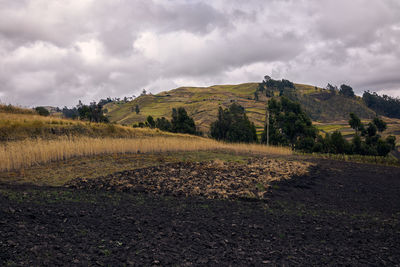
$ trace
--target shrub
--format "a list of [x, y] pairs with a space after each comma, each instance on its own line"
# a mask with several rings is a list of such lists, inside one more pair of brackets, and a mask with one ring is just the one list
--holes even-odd
[[38, 114], [42, 116], [49, 116], [50, 114], [50, 113], [46, 108], [42, 107], [36, 107], [35, 109]]

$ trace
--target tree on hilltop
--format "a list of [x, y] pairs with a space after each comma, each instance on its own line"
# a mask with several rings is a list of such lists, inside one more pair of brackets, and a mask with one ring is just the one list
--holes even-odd
[[351, 97], [351, 98], [355, 97], [355, 95], [352, 87], [348, 86], [349, 85], [342, 84], [340, 87], [339, 94], [340, 94], [347, 97]]

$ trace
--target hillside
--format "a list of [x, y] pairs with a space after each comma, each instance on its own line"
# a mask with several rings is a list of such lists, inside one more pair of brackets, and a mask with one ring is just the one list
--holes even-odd
[[49, 140], [67, 136], [68, 137], [125, 138], [164, 136], [178, 136], [178, 135], [151, 129], [134, 129], [131, 127], [127, 127], [116, 124], [95, 123], [91, 122], [67, 119], [63, 119], [53, 116], [41, 116], [30, 110], [9, 106], [5, 109], [0, 106], [0, 142], [17, 141], [40, 138]]
[[[237, 85], [217, 85], [209, 87], [183, 87], [153, 95], [144, 95], [139, 97], [132, 101], [125, 103], [119, 103], [113, 102], [106, 105], [107, 115], [112, 122], [129, 125], [136, 123], [145, 121], [148, 114], [155, 118], [162, 117], [171, 118], [171, 108], [183, 106], [194, 119], [196, 123], [203, 132], [208, 132], [210, 124], [214, 121], [219, 106], [225, 107], [229, 106], [232, 102], [236, 102], [243, 106], [246, 110], [250, 120], [254, 122], [259, 132], [262, 130], [265, 119], [265, 108], [268, 98], [260, 92], [258, 92], [258, 101], [255, 100], [255, 93], [258, 87], [258, 83], [246, 83]], [[327, 90], [313, 86], [301, 84], [295, 84], [295, 90], [287, 94], [289, 98], [299, 101], [314, 121], [329, 122], [341, 120], [347, 120], [349, 112], [354, 112], [364, 119], [374, 118], [375, 112], [366, 107], [361, 98], [350, 99], [340, 95], [333, 95]], [[137, 104], [140, 108], [140, 114], [135, 114], [135, 108]]]

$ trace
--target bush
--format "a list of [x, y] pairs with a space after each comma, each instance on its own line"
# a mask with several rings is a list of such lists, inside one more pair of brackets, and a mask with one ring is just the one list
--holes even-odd
[[146, 125], [147, 123], [148, 127], [152, 128], [155, 128], [156, 124], [156, 122], [155, 122], [153, 117], [152, 116], [148, 116], [146, 121]]
[[169, 120], [168, 120], [164, 117], [160, 118], [162, 119], [158, 118], [157, 119], [155, 125], [155, 127], [163, 131], [170, 131], [172, 130], [172, 126]]
[[35, 110], [39, 115], [44, 116], [49, 116], [50, 114], [50, 113], [46, 108], [42, 107], [36, 107]]

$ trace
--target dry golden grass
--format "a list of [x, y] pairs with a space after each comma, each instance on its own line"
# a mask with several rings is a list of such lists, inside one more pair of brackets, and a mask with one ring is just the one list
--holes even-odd
[[279, 147], [268, 147], [263, 145], [251, 144], [228, 144], [209, 139], [182, 135], [174, 137], [128, 138], [121, 139], [113, 138], [101, 138], [79, 137], [69, 138], [65, 137], [53, 140], [45, 140], [41, 139], [35, 140], [25, 140], [0, 144], [0, 171], [14, 170], [48, 162], [68, 159], [73, 157], [82, 156], [88, 156], [104, 154], [121, 153], [140, 153], [157, 152], [202, 151], [226, 150], [238, 153], [251, 153], [266, 154], [289, 155], [293, 153], [289, 148]]
[[36, 115], [5, 113], [0, 112], [0, 141], [16, 141], [31, 138], [55, 139], [61, 136], [78, 136], [97, 137], [128, 138], [132, 138], [148, 136], [174, 136], [173, 134], [151, 129], [134, 128], [114, 124], [94, 123], [76, 120], [62, 119], [50, 116], [47, 117]]
[[6, 113], [23, 114], [37, 114], [37, 112], [35, 110], [26, 108], [16, 107], [16, 106], [0, 104], [0, 111], [1, 113], [5, 112]]

